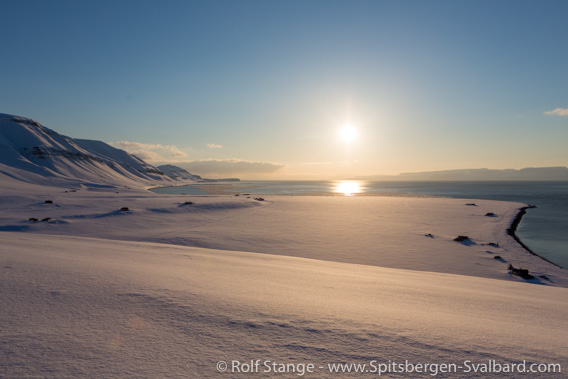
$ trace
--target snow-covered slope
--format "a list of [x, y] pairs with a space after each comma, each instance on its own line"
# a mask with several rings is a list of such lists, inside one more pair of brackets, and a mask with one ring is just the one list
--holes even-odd
[[203, 180], [202, 176], [192, 174], [180, 167], [168, 164], [158, 166], [158, 169], [168, 176], [173, 179], [187, 179], [197, 181]]
[[72, 183], [80, 183], [117, 186], [146, 186], [168, 184], [174, 181], [158, 169], [135, 156], [100, 141], [75, 139], [59, 134], [35, 121], [28, 118], [6, 114], [0, 114], [0, 175], [29, 183], [53, 185], [68, 185]]
[[[25, 377], [200, 378], [562, 378], [568, 364], [568, 331], [566, 321], [568, 289], [460, 275], [397, 269], [283, 256], [69, 236], [40, 235], [33, 233], [1, 233], [6, 246], [0, 257], [0, 301], [3, 307], [0, 313], [0, 377], [19, 378]], [[338, 363], [367, 366], [358, 373], [350, 375], [331, 368]], [[265, 371], [263, 362], [295, 365], [279, 373]], [[234, 365], [249, 364], [259, 359], [260, 371], [239, 373]], [[388, 371], [390, 363], [414, 365], [404, 370]], [[500, 372], [486, 372], [491, 360], [500, 365]], [[315, 367], [304, 376], [300, 370], [309, 364]], [[382, 365], [382, 376], [372, 365]], [[507, 370], [512, 364], [520, 365], [518, 370]], [[418, 373], [412, 368], [422, 365]]]

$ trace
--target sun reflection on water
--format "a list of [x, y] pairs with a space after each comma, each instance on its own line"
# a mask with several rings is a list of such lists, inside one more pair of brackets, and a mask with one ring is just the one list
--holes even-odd
[[332, 192], [342, 194], [345, 196], [353, 196], [357, 194], [362, 193], [364, 188], [362, 182], [358, 181], [350, 180], [344, 180], [340, 181], [334, 182], [334, 187]]

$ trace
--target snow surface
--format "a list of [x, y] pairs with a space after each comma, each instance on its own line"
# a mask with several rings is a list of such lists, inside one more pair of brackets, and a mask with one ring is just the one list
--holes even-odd
[[[345, 377], [327, 371], [327, 363], [368, 363], [372, 360], [421, 363], [514, 362], [559, 363], [568, 368], [567, 272], [525, 252], [505, 231], [521, 204], [479, 200], [476, 207], [466, 206], [467, 200], [401, 197], [268, 197], [263, 203], [246, 197], [159, 195], [139, 189], [80, 187], [73, 189], [10, 184], [2, 187], [0, 227], [0, 273], [2, 311], [0, 315], [0, 377], [247, 377], [252, 374], [219, 373], [214, 366], [220, 361], [261, 359], [284, 363], [310, 363], [323, 367], [305, 377]], [[528, 283], [507, 273], [508, 262], [549, 278]], [[488, 377], [482, 373], [438, 373], [438, 377]], [[299, 377], [295, 374], [260, 373], [260, 377]], [[471, 237], [469, 244], [451, 240], [461, 233]], [[48, 222], [28, 222], [29, 217], [53, 219]], [[430, 375], [400, 374], [404, 377], [425, 377]], [[545, 373], [530, 377], [555, 377]], [[483, 216], [491, 210], [497, 217]], [[519, 377], [516, 373], [499, 377]]]

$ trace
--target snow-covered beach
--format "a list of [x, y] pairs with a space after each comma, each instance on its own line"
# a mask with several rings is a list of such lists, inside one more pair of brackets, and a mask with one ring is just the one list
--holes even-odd
[[[247, 197], [158, 195], [141, 188], [51, 188], [4, 181], [0, 222], [2, 245], [2, 344], [1, 375], [7, 377], [120, 376], [231, 377], [258, 359], [261, 376], [295, 377], [306, 364], [316, 365], [306, 377], [332, 377], [328, 363], [367, 364], [367, 375], [376, 376], [378, 362], [447, 364], [456, 363], [456, 373], [437, 372], [440, 377], [486, 377], [487, 373], [474, 373], [471, 364], [504, 363], [557, 363], [567, 367], [566, 303], [568, 282], [566, 272], [527, 252], [505, 233], [522, 204], [478, 200], [475, 207], [460, 199], [396, 197], [270, 197], [261, 202]], [[507, 272], [507, 264], [528, 269], [537, 279], [528, 282]], [[287, 373], [273, 372], [283, 366], [262, 366], [266, 360], [287, 365]], [[222, 375], [216, 365], [221, 360], [229, 365]], [[458, 234], [470, 237], [461, 243], [453, 240]], [[518, 377], [518, 372], [500, 376]], [[408, 377], [428, 375], [405, 373]]]
[[[343, 197], [315, 196], [271, 196], [260, 202], [250, 196], [210, 195], [199, 196], [157, 195], [144, 189], [108, 188], [60, 189], [41, 186], [25, 195], [25, 189], [16, 189], [13, 195], [3, 196], [2, 231], [22, 231], [34, 233], [79, 236], [132, 241], [151, 242], [225, 250], [292, 256], [331, 261], [512, 280], [507, 271], [508, 264], [528, 269], [538, 275], [534, 281], [547, 285], [568, 286], [564, 271], [527, 252], [505, 233], [523, 204], [508, 202], [400, 196]], [[467, 240], [460, 242], [453, 241], [457, 236], [468, 236]], [[548, 279], [538, 277], [544, 274]]]

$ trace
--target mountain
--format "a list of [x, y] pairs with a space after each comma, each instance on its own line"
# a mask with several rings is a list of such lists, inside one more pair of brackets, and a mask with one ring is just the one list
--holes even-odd
[[482, 168], [484, 169], [472, 169], [450, 170], [409, 173], [402, 173], [398, 175], [388, 176], [384, 175], [376, 176], [360, 177], [356, 179], [363, 180], [402, 181], [563, 181], [568, 180], [568, 167], [539, 167], [540, 168], [506, 169], [502, 170]]
[[231, 178], [211, 179], [203, 178], [198, 175], [192, 174], [180, 167], [169, 164], [157, 166], [163, 173], [173, 179], [178, 180], [189, 180], [201, 182], [234, 182], [241, 180], [237, 178]]
[[202, 181], [203, 179], [201, 176], [192, 174], [184, 169], [170, 164], [162, 165], [156, 167], [164, 173], [164, 174], [173, 179], [186, 179], [196, 181]]
[[42, 125], [38, 122], [28, 118], [6, 114], [0, 114], [0, 176], [29, 183], [59, 186], [68, 186], [74, 184], [81, 184], [99, 186], [128, 186], [145, 187], [161, 185], [170, 185], [177, 182], [156, 168], [137, 157], [100, 141], [77, 139], [62, 135]]

